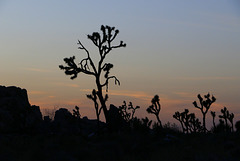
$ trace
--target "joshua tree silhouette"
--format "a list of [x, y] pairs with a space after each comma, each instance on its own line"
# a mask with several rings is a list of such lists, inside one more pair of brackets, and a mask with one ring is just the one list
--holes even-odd
[[161, 128], [162, 128], [162, 124], [160, 120], [159, 115], [161, 108], [161, 106], [159, 102], [160, 100], [158, 95], [155, 95], [153, 99], [151, 101], [152, 105], [147, 108], [146, 111], [151, 114], [154, 114], [156, 117], [158, 121], [158, 124], [159, 122]]
[[[98, 123], [97, 124], [98, 128], [100, 128], [100, 124], [99, 123], [100, 119], [100, 115], [102, 108], [102, 106], [99, 110], [99, 105], [97, 99], [97, 91], [94, 89], [93, 88], [92, 94], [88, 94], [87, 97], [87, 98], [91, 99], [94, 103], [95, 110], [97, 118]], [[105, 101], [107, 101], [108, 97], [107, 93], [105, 96]]]
[[[64, 60], [67, 65], [66, 66], [60, 65], [59, 68], [65, 71], [65, 74], [71, 76], [71, 80], [77, 78], [78, 74], [82, 72], [83, 73], [87, 75], [90, 75], [95, 77], [95, 81], [97, 88], [96, 92], [96, 96], [97, 96], [101, 105], [101, 109], [103, 109], [104, 114], [107, 124], [108, 122], [108, 111], [106, 106], [106, 102], [108, 97], [107, 94], [104, 98], [103, 93], [103, 88], [106, 87], [106, 92], [108, 92], [108, 87], [109, 81], [110, 79], [114, 79], [116, 84], [120, 85], [120, 81], [118, 80], [116, 76], [111, 76], [109, 75], [110, 71], [113, 67], [113, 64], [109, 63], [104, 63], [104, 61], [107, 55], [114, 49], [122, 47], [126, 47], [126, 44], [122, 41], [117, 45], [113, 45], [113, 42], [116, 37], [119, 33], [119, 30], [115, 29], [115, 27], [105, 26], [101, 25], [101, 30], [102, 34], [101, 34], [97, 32], [93, 32], [92, 35], [88, 35], [88, 37], [97, 48], [100, 56], [98, 63], [94, 63], [89, 52], [82, 43], [78, 39], [78, 45], [79, 45], [78, 49], [84, 50], [87, 56], [87, 57], [81, 60], [80, 63], [76, 64], [75, 61], [75, 56], [73, 56], [69, 58], [65, 58]], [[103, 79], [102, 76], [103, 72], [104, 73], [105, 73]], [[103, 83], [100, 81], [104, 79]]]
[[220, 120], [221, 119], [224, 119], [225, 123], [225, 125], [226, 129], [224, 130], [228, 131], [227, 128], [229, 127], [228, 124], [228, 119], [231, 124], [231, 130], [233, 133], [233, 121], [234, 115], [232, 112], [231, 115], [225, 106], [222, 110], [221, 108], [221, 111], [222, 115], [219, 115]]
[[189, 132], [193, 133], [200, 132], [202, 131], [202, 127], [200, 122], [198, 118], [197, 119], [194, 113], [187, 114], [189, 113], [189, 110], [187, 109], [185, 109], [184, 112], [181, 113], [177, 111], [173, 116], [173, 118], [174, 118], [179, 121], [182, 127], [183, 131], [183, 133], [189, 133]]
[[[135, 111], [140, 108], [140, 106], [136, 106], [134, 109], [132, 102], [129, 102], [129, 104], [127, 108], [126, 101], [123, 101], [123, 105], [121, 106], [119, 106], [119, 111], [123, 119], [127, 122], [132, 121], [134, 118]], [[132, 111], [132, 113], [127, 111], [127, 109]]]
[[73, 108], [73, 116], [78, 119], [80, 119], [81, 116], [79, 111], [79, 107], [77, 106], [76, 105], [74, 110]]
[[196, 101], [193, 102], [193, 104], [196, 108], [200, 109], [203, 115], [203, 124], [204, 132], [205, 134], [207, 130], [206, 127], [206, 115], [212, 104], [213, 103], [217, 100], [216, 99], [213, 95], [211, 99], [210, 100], [210, 95], [209, 93], [206, 95], [203, 96], [207, 99], [205, 100], [204, 101], [200, 94], [197, 95], [199, 96], [197, 96], [199, 100], [200, 104], [200, 105], [199, 107]]
[[214, 111], [210, 111], [211, 114], [213, 118], [213, 125], [214, 131], [216, 128], [215, 120], [216, 114]]

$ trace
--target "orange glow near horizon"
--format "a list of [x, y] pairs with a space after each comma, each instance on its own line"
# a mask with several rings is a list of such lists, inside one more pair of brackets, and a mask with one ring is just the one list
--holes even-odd
[[[83, 118], [85, 115], [91, 119], [96, 119], [94, 105], [93, 107], [93, 102], [85, 97], [83, 98], [78, 98], [59, 100], [57, 96], [45, 96], [45, 92], [35, 91], [29, 91], [30, 103], [36, 105], [40, 106], [40, 108], [45, 115], [44, 110], [56, 110], [60, 108], [67, 108], [70, 112], [76, 106], [80, 107], [80, 112]], [[185, 96], [185, 99], [178, 99], [170, 98], [165, 95], [160, 95], [160, 100], [161, 108], [160, 117], [164, 123], [170, 122], [175, 123], [179, 123], [171, 116], [177, 111], [181, 112], [185, 109], [189, 109], [189, 111], [195, 113], [197, 117], [201, 120], [202, 116], [200, 110], [196, 109], [192, 104], [193, 101], [198, 101], [197, 97], [192, 95], [188, 93], [177, 93], [178, 95]], [[156, 121], [155, 115], [151, 115], [146, 112], [146, 108], [151, 104], [151, 100], [154, 95], [150, 95], [142, 91], [129, 91], [125, 90], [123, 91], [113, 90], [108, 93], [110, 97], [106, 105], [113, 104], [116, 106], [121, 106], [123, 101], [126, 100], [128, 105], [131, 100], [134, 106], [140, 106], [140, 110], [136, 111], [136, 116], [140, 118], [148, 117], [151, 119]], [[223, 107], [223, 105], [217, 101], [211, 107], [209, 111], [216, 111], [217, 115], [219, 115], [220, 111]], [[82, 89], [80, 90], [86, 93], [89, 93], [93, 90], [89, 89]], [[210, 126], [211, 124], [211, 117], [208, 113], [207, 121]], [[235, 114], [235, 121], [240, 118], [240, 114]], [[229, 104], [228, 108], [230, 112], [235, 112], [231, 110], [231, 106]], [[103, 113], [101, 115], [101, 120], [104, 121]], [[41, 95], [44, 97], [37, 97]]]

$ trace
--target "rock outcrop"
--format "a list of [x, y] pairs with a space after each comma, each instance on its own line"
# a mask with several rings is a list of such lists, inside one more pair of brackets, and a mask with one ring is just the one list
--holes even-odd
[[38, 106], [31, 106], [28, 99], [27, 90], [19, 88], [20, 87], [9, 86], [11, 87], [0, 86], [0, 132], [3, 133], [21, 132], [26, 131], [30, 131], [38, 127], [38, 126], [42, 121], [42, 115]]

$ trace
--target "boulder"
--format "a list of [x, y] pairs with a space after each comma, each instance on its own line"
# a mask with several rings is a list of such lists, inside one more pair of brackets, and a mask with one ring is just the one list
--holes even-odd
[[119, 109], [115, 106], [112, 104], [111, 104], [108, 112], [109, 122], [109, 124], [108, 125], [111, 131], [117, 131], [122, 130], [128, 127], [128, 124], [127, 123], [121, 115]]
[[35, 128], [35, 125], [41, 122], [42, 120], [42, 115], [38, 106], [31, 106], [28, 99], [27, 91], [26, 89], [22, 89], [18, 87], [10, 86], [11, 87], [0, 86], [0, 132], [8, 133], [15, 132], [19, 132], [23, 131], [27, 129]]
[[69, 110], [65, 108], [59, 108], [55, 113], [53, 124], [53, 132], [58, 133], [62, 133], [66, 134], [71, 133], [76, 133], [80, 131], [80, 127], [78, 125], [75, 118]]

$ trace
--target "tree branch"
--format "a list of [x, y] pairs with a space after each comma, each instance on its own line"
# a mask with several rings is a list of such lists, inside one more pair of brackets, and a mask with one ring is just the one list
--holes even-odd
[[115, 79], [115, 85], [118, 85], [116, 84], [120, 85], [120, 81], [118, 80], [116, 76], [109, 76], [111, 77], [107, 77], [105, 83], [101, 85], [102, 87], [107, 86], [106, 90], [108, 93], [108, 84], [110, 79]]

